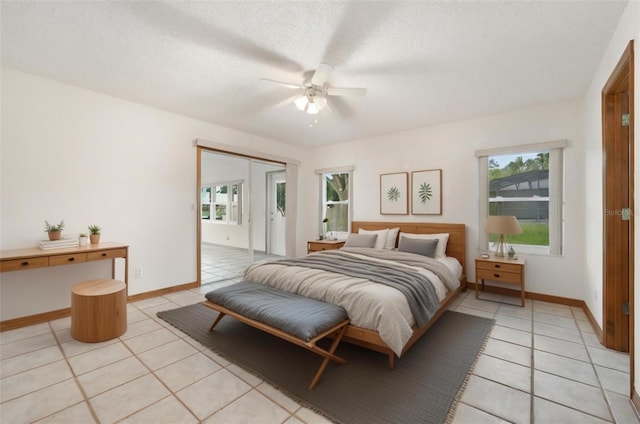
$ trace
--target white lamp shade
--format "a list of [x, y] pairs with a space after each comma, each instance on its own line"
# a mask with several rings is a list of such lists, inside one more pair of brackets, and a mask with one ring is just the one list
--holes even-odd
[[327, 98], [323, 95], [319, 95], [321, 94], [314, 96], [314, 100], [313, 102], [319, 110], [321, 110], [326, 107], [327, 103]]
[[308, 100], [306, 95], [304, 95], [296, 99], [294, 103], [299, 110], [304, 111], [308, 103]]
[[316, 105], [313, 101], [310, 101], [308, 105], [306, 110], [307, 114], [314, 115], [318, 113], [319, 111], [318, 107]]

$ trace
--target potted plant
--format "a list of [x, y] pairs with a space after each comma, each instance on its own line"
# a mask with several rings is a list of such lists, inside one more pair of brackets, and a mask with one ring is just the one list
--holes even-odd
[[322, 220], [323, 224], [323, 234], [321, 237], [321, 241], [323, 238], [327, 238], [327, 234], [329, 229], [329, 221], [328, 217], [326, 217]]
[[81, 246], [85, 246], [89, 244], [89, 236], [85, 233], [80, 233], [79, 236], [79, 245]]
[[95, 225], [90, 225], [88, 228], [90, 232], [90, 240], [91, 244], [98, 244], [100, 239], [100, 234], [101, 229], [99, 226]]
[[61, 238], [61, 234], [62, 230], [64, 227], [64, 220], [61, 220], [59, 224], [50, 224], [46, 219], [45, 222], [45, 232], [47, 232], [49, 237], [49, 240], [58, 240]]

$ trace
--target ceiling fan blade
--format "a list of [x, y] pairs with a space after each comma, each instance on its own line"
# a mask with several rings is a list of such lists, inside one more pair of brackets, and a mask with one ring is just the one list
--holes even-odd
[[314, 85], [321, 86], [325, 83], [328, 78], [330, 74], [334, 69], [332, 65], [324, 63], [320, 63], [311, 79], [311, 83]]
[[271, 79], [267, 78], [261, 78], [258, 80], [263, 81], [267, 81], [272, 82], [285, 87], [293, 89], [299, 89], [303, 88], [301, 85], [284, 82]]
[[284, 100], [278, 103], [273, 107], [277, 108], [282, 108], [294, 103], [301, 95], [302, 94], [298, 94], [291, 96]]
[[327, 88], [327, 95], [334, 96], [362, 96], [366, 95], [366, 88]]

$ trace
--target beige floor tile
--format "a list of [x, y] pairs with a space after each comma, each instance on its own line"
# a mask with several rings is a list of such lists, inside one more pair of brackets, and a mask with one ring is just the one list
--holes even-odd
[[628, 396], [629, 395], [620, 395], [616, 393], [606, 392], [605, 394], [607, 397], [616, 423], [633, 424], [639, 424], [640, 420], [636, 414], [635, 410]]
[[99, 420], [106, 423], [112, 423], [127, 417], [168, 396], [170, 393], [153, 375], [148, 374], [90, 399], [90, 402], [94, 409]]
[[78, 355], [69, 358], [69, 362], [73, 370], [76, 375], [81, 375], [85, 373], [132, 356], [131, 353], [122, 343], [118, 342], [113, 344]]
[[470, 315], [480, 316], [481, 317], [493, 319], [494, 315], [494, 313], [468, 307], [463, 304], [462, 304], [455, 309], [456, 312], [464, 313]]
[[628, 372], [630, 365], [629, 353], [618, 352], [613, 350], [607, 349], [601, 345], [598, 347], [594, 347], [588, 346], [587, 348], [594, 364], [595, 364], [625, 372]]
[[159, 401], [132, 415], [119, 423], [124, 424], [142, 424], [146, 423], [161, 424], [190, 424], [199, 422], [189, 410], [173, 396], [169, 396]]
[[485, 355], [481, 355], [474, 368], [473, 374], [519, 390], [529, 393], [531, 390], [531, 368], [517, 364], [490, 356]]
[[128, 325], [127, 331], [119, 339], [124, 340], [130, 339], [149, 332], [157, 330], [163, 327], [155, 321], [151, 319], [146, 319]]
[[283, 424], [306, 424], [301, 421], [301, 420], [294, 416], [290, 416]]
[[155, 297], [135, 302], [132, 302], [134, 306], [141, 310], [145, 310], [152, 307], [158, 306], [165, 303], [169, 303], [169, 301], [165, 298], [161, 296], [157, 296], [159, 297]]
[[3, 345], [27, 339], [36, 336], [51, 333], [51, 328], [48, 323], [42, 323], [17, 329], [5, 331], [0, 333], [0, 345]]
[[212, 359], [223, 367], [225, 367], [231, 364], [228, 360], [209, 349], [205, 349], [201, 352]]
[[534, 312], [541, 312], [568, 318], [574, 318], [570, 307], [566, 305], [557, 304], [553, 303], [538, 301], [534, 301], [533, 306]]
[[144, 352], [136, 356], [141, 360], [152, 370], [156, 370], [199, 352], [197, 350], [182, 340], [177, 340]]
[[54, 331], [56, 331], [64, 329], [69, 329], [71, 326], [71, 316], [67, 317], [48, 322], [53, 330]]
[[295, 415], [301, 420], [305, 423], [312, 424], [332, 424], [332, 422], [323, 416], [307, 408], [300, 408]]
[[574, 330], [578, 329], [574, 319], [571, 316], [570, 318], [536, 311], [533, 315], [536, 322], [540, 322], [556, 326], [569, 328]]
[[55, 332], [55, 336], [57, 340], [58, 344], [62, 344], [70, 342], [74, 340], [71, 334], [71, 329], [69, 328], [62, 328], [64, 329], [56, 330]]
[[502, 326], [530, 332], [532, 331], [532, 320], [529, 320], [510, 316], [497, 314], [495, 315], [496, 325]]
[[602, 347], [602, 345], [595, 334], [584, 332], [582, 332], [582, 337], [584, 341], [585, 345], [590, 346], [598, 347]]
[[83, 401], [83, 397], [76, 383], [72, 380], [67, 380], [62, 382], [12, 400], [2, 404], [0, 410], [0, 422], [5, 423], [23, 423], [35, 421], [48, 416]]
[[489, 339], [484, 350], [484, 354], [528, 367], [531, 367], [531, 349], [529, 348], [495, 339]]
[[452, 424], [508, 424], [508, 422], [464, 403], [459, 403], [456, 409]]
[[286, 395], [269, 384], [265, 383], [261, 383], [255, 388], [260, 392], [273, 401], [291, 413], [293, 413], [299, 409], [300, 405], [295, 401], [287, 396]]
[[41, 334], [26, 338], [21, 339], [3, 344], [0, 347], [0, 359], [5, 359], [31, 352], [47, 347], [56, 345], [57, 343], [53, 334], [50, 330], [48, 333]]
[[148, 316], [143, 312], [136, 308], [132, 308], [132, 310], [128, 310], [127, 315], [127, 322], [129, 325], [133, 323], [147, 319], [148, 319]]
[[[72, 339], [66, 342], [61, 342], [61, 347], [66, 357], [70, 358], [71, 357], [102, 348], [111, 345], [118, 343], [119, 341], [118, 339], [114, 339], [103, 342], [95, 343], [85, 343]], [[66, 329], [61, 331], [67, 331]]]
[[511, 316], [517, 318], [528, 320], [532, 320], [532, 312], [531, 308], [523, 308], [519, 306], [507, 305], [502, 304], [497, 310], [497, 314]]
[[460, 305], [469, 308], [481, 310], [487, 312], [494, 314], [498, 309], [500, 307], [500, 303], [493, 301], [485, 301], [477, 299], [474, 297], [467, 297]]
[[524, 331], [496, 325], [494, 326], [490, 336], [492, 338], [528, 347], [532, 347], [532, 333], [530, 332]]
[[587, 362], [590, 362], [586, 347], [581, 343], [569, 342], [546, 336], [536, 334], [534, 337], [534, 345], [537, 351], [539, 350]]
[[[204, 420], [228, 404], [249, 391], [252, 388], [243, 381], [225, 369], [221, 369], [215, 373], [195, 383], [176, 393], [178, 397], [196, 416], [199, 420]], [[215, 392], [215, 396], [211, 395]]]
[[171, 342], [175, 341], [179, 339], [174, 333], [165, 328], [159, 328], [159, 329], [128, 339], [122, 341], [136, 354], [140, 353]]
[[577, 381], [597, 387], [599, 384], [598, 379], [591, 363], [576, 360], [562, 356], [537, 350], [534, 350], [534, 359], [535, 369], [566, 378]]
[[584, 321], [588, 321], [588, 317], [584, 311], [581, 307], [570, 307], [571, 310], [575, 319], [578, 320]]
[[78, 379], [86, 394], [90, 398], [107, 391], [113, 388], [138, 378], [149, 373], [149, 371], [136, 357], [129, 357], [79, 376]]
[[594, 334], [594, 330], [590, 322], [586, 321], [576, 320], [576, 323], [580, 331], [584, 333], [589, 333]]
[[52, 363], [1, 379], [0, 382], [0, 401], [4, 402], [55, 384], [72, 378], [73, 376], [65, 360], [62, 360]]
[[206, 377], [221, 369], [219, 365], [210, 358], [201, 353], [197, 353], [185, 358], [165, 367], [155, 371], [156, 376], [162, 381], [174, 392], [176, 392]]
[[290, 414], [284, 409], [270, 400], [259, 392], [255, 390], [252, 390], [226, 406], [205, 421], [206, 424], [242, 424], [246, 423], [259, 424], [264, 424], [279, 423], [285, 420]]
[[630, 376], [628, 372], [624, 372], [596, 365], [595, 367], [602, 386], [606, 391], [614, 392], [623, 395], [627, 395], [630, 391]]
[[21, 355], [13, 357], [0, 361], [0, 378], [2, 378], [16, 374], [47, 364], [64, 359], [59, 347], [57, 345], [48, 347]]
[[37, 424], [82, 424], [97, 423], [97, 422], [92, 415], [86, 402], [82, 402], [61, 411], [53, 414], [37, 422]]
[[530, 394], [472, 375], [462, 396], [461, 401], [464, 403], [514, 423], [530, 423]]
[[231, 364], [225, 368], [240, 378], [248, 384], [253, 387], [260, 385], [264, 381], [262, 379], [234, 364]]
[[577, 382], [536, 370], [534, 373], [534, 392], [535, 396], [579, 410], [606, 420], [612, 420], [606, 401], [600, 388]]
[[579, 411], [536, 397], [534, 397], [534, 404], [535, 416], [534, 423], [539, 424], [559, 423], [566, 424], [605, 424], [609, 422], [595, 416], [583, 413]]
[[534, 322], [534, 333], [556, 338], [562, 340], [569, 341], [573, 341], [578, 343], [582, 343], [582, 338], [580, 332], [576, 329], [572, 329], [539, 322]]

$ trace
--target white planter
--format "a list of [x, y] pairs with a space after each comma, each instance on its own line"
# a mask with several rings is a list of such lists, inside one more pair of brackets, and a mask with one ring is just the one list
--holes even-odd
[[87, 236], [83, 236], [85, 237], [79, 237], [79, 245], [82, 246], [87, 246], [89, 243], [89, 237]]

